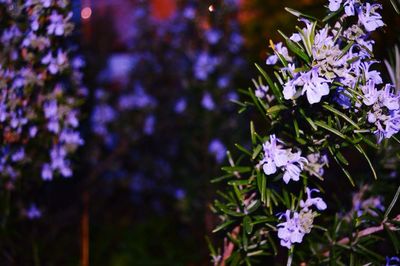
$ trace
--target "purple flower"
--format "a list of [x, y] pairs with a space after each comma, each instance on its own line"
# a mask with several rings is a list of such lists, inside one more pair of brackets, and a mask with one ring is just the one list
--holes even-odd
[[329, 10], [333, 12], [338, 10], [340, 7], [342, 0], [329, 0]]
[[150, 115], [146, 117], [143, 128], [143, 132], [147, 135], [152, 135], [154, 133], [154, 129], [156, 120], [154, 115]]
[[306, 188], [307, 200], [305, 201], [301, 200], [300, 203], [300, 207], [303, 208], [304, 211], [308, 211], [310, 207], [314, 206], [313, 205], [319, 210], [325, 210], [327, 207], [326, 203], [324, 202], [322, 198], [318, 197], [314, 198], [312, 198], [311, 193], [314, 192], [319, 192], [319, 190], [317, 189], [309, 189], [307, 186]]
[[[289, 80], [284, 86], [283, 94], [285, 99], [289, 100], [290, 99], [294, 99], [305, 93], [310, 104], [317, 103], [321, 101], [322, 96], [328, 95], [330, 90], [328, 83], [330, 80], [323, 78], [318, 75], [318, 69], [314, 68], [307, 72], [301, 72], [299, 76], [293, 80]], [[302, 87], [300, 92], [297, 91], [296, 86]]]
[[36, 205], [32, 203], [28, 209], [25, 212], [26, 217], [31, 220], [37, 219], [41, 217], [42, 215], [41, 211], [38, 209]]
[[344, 91], [343, 87], [338, 87], [340, 88], [337, 88], [334, 98], [334, 101], [339, 104], [342, 108], [347, 109], [349, 109], [351, 106], [351, 98], [347, 95], [345, 89]]
[[62, 36], [64, 34], [65, 28], [64, 17], [53, 10], [49, 18], [50, 22], [49, 26], [47, 28], [47, 33], [51, 35], [52, 34], [54, 34], [58, 36]]
[[281, 55], [283, 57], [289, 62], [293, 61], [292, 57], [289, 56], [288, 49], [280, 42], [276, 44], [273, 47], [275, 54], [268, 57], [266, 61], [266, 64], [269, 65], [275, 65], [277, 62], [279, 58], [277, 54]]
[[178, 188], [174, 191], [174, 195], [177, 200], [181, 200], [185, 198], [186, 197], [186, 193], [184, 189]]
[[400, 266], [400, 258], [396, 256], [390, 257], [387, 256], [386, 259], [386, 265], [384, 266]]
[[176, 113], [180, 113], [184, 112], [187, 106], [187, 103], [185, 98], [182, 98], [180, 99], [175, 103], [174, 110]]
[[261, 167], [266, 175], [271, 175], [276, 173], [278, 169], [282, 169], [284, 172], [283, 179], [286, 184], [291, 180], [298, 181], [300, 174], [304, 166], [307, 162], [307, 158], [301, 157], [301, 151], [293, 153], [290, 149], [286, 149], [280, 144], [284, 143], [273, 135], [271, 135], [269, 140], [263, 144], [263, 151], [264, 151], [262, 160], [258, 163], [257, 167]]
[[52, 180], [53, 178], [53, 172], [49, 164], [48, 165], [47, 163], [42, 166], [42, 170], [41, 175], [43, 180]]
[[222, 35], [222, 34], [219, 30], [215, 29], [210, 29], [206, 31], [205, 34], [207, 41], [211, 44], [215, 44], [221, 39]]
[[21, 147], [21, 148], [14, 153], [11, 157], [12, 161], [16, 162], [19, 161], [23, 160], [25, 157], [25, 152], [24, 148]]
[[202, 101], [201, 103], [204, 108], [210, 111], [214, 109], [215, 108], [215, 104], [210, 93], [206, 92], [203, 96]]
[[214, 155], [217, 162], [220, 163], [223, 161], [226, 155], [226, 148], [223, 143], [219, 140], [217, 139], [213, 139], [210, 143], [208, 147], [208, 152], [213, 155]]
[[207, 79], [210, 74], [214, 71], [219, 62], [219, 61], [216, 57], [212, 56], [206, 52], [201, 52], [198, 56], [194, 66], [194, 73], [196, 78], [203, 81]]
[[291, 211], [287, 210], [285, 214], [281, 215], [280, 218], [285, 217], [286, 221], [282, 223], [278, 224], [278, 236], [281, 240], [280, 243], [281, 245], [290, 249], [294, 243], [301, 243], [305, 234], [305, 233], [301, 226], [301, 218], [299, 217], [299, 213], [296, 212], [295, 211], [291, 217]]
[[358, 17], [360, 24], [362, 24], [368, 32], [371, 32], [384, 25], [383, 20], [382, 22], [382, 17], [378, 12], [377, 14], [376, 10], [381, 8], [381, 5], [377, 4], [375, 4], [371, 5], [371, 4], [367, 2], [363, 7], [360, 13], [359, 11]]

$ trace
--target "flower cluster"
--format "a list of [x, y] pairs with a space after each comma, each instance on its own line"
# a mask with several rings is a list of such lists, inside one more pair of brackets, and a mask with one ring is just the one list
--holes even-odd
[[[78, 104], [76, 96], [85, 92], [81, 84], [82, 76], [80, 70], [83, 65], [82, 59], [71, 56], [71, 50], [67, 46], [67, 38], [71, 35], [73, 27], [68, 1], [62, 0], [32, 0], [17, 4], [13, 1], [0, 1], [0, 59], [0, 121], [2, 130], [0, 160], [0, 168], [3, 179], [10, 185], [22, 174], [25, 165], [29, 165], [29, 176], [41, 175], [44, 180], [52, 179], [54, 174], [60, 174], [65, 177], [72, 176], [72, 171], [68, 156], [83, 142], [77, 130], [79, 125], [77, 108]], [[33, 217], [37, 217], [37, 212], [32, 211]]]
[[[330, 11], [339, 12], [339, 8], [344, 7], [344, 12], [336, 23], [332, 25], [328, 24], [322, 29], [316, 30], [316, 23], [305, 19], [300, 20], [307, 25], [289, 38], [287, 42], [305, 52], [300, 52], [301, 60], [297, 60], [289, 54], [288, 50], [281, 42], [275, 45], [271, 43], [271, 47], [276, 53], [267, 58], [267, 64], [277, 64], [279, 58], [284, 65], [281, 71], [282, 77], [283, 95], [286, 100], [296, 100], [304, 94], [310, 104], [318, 103], [324, 100], [329, 101], [328, 95], [333, 95], [333, 99], [345, 109], [367, 110], [368, 121], [372, 126], [368, 126], [377, 135], [379, 143], [383, 138], [389, 138], [400, 130], [398, 125], [399, 117], [399, 95], [394, 90], [391, 84], [382, 85], [381, 73], [376, 70], [370, 70], [371, 66], [376, 63], [373, 56], [374, 41], [370, 39], [370, 33], [383, 26], [382, 17], [377, 11], [382, 7], [378, 4], [365, 3], [357, 0], [342, 1], [334, 0], [329, 3]], [[351, 22], [353, 17], [357, 17], [356, 23]], [[380, 90], [378, 86], [383, 86]]]
[[261, 167], [266, 175], [276, 174], [278, 168], [282, 169], [284, 173], [283, 175], [283, 179], [286, 184], [291, 180], [295, 181], [299, 181], [300, 174], [303, 169], [305, 164], [307, 164], [307, 159], [301, 156], [301, 151], [294, 152], [290, 149], [285, 149], [282, 144], [284, 143], [275, 136], [276, 135], [271, 135], [269, 140], [263, 144], [263, 152], [264, 150], [263, 159], [259, 163], [257, 167]]
[[316, 189], [310, 189], [307, 187], [306, 189], [307, 197], [306, 201], [301, 200], [300, 203], [301, 210], [299, 212], [288, 210], [284, 214], [280, 216], [280, 220], [284, 217], [286, 221], [278, 224], [278, 236], [281, 240], [280, 243], [281, 245], [290, 249], [294, 243], [301, 243], [303, 239], [304, 235], [310, 233], [313, 226], [313, 220], [319, 214], [315, 211], [311, 210], [311, 207], [315, 207], [321, 211], [326, 209], [327, 207], [326, 203], [320, 197], [312, 198], [311, 194], [313, 191], [320, 192]]

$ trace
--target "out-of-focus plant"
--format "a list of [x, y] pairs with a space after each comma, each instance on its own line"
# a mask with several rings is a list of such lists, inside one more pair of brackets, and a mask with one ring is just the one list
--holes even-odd
[[[176, 235], [188, 242], [202, 241], [207, 226], [212, 225], [212, 216], [207, 214], [210, 195], [209, 177], [217, 173], [219, 164], [226, 158], [225, 141], [237, 140], [243, 132], [234, 116], [236, 110], [232, 101], [238, 100], [234, 84], [240, 84], [248, 70], [244, 62], [243, 40], [237, 19], [237, 1], [223, 1], [213, 4], [200, 1], [178, 1], [175, 12], [169, 18], [158, 20], [152, 16], [149, 1], [137, 1], [134, 6], [130, 30], [126, 32], [122, 49], [108, 58], [106, 67], [97, 75], [97, 86], [93, 93], [93, 108], [90, 115], [92, 137], [88, 138], [86, 149], [88, 161], [86, 165], [90, 184], [98, 184], [90, 187], [93, 196], [112, 197], [117, 194], [129, 195], [127, 199], [132, 209], [144, 209], [140, 216], [131, 222], [148, 221], [155, 213], [165, 220], [174, 215]], [[189, 255], [180, 255], [179, 261], [197, 261], [199, 254], [206, 254], [206, 248], [197, 250]], [[197, 235], [182, 234], [187, 230], [195, 231]], [[176, 249], [176, 245], [169, 244], [169, 249]], [[166, 262], [159, 256], [156, 262]], [[182, 250], [170, 250], [168, 254]], [[151, 263], [148, 259], [142, 263]], [[101, 194], [97, 191], [108, 191]]]
[[228, 134], [236, 137], [237, 123], [231, 116], [236, 111], [230, 100], [237, 100], [238, 97], [232, 85], [240, 79], [245, 71], [242, 46], [243, 42], [235, 16], [237, 6], [225, 4], [215, 6], [211, 13], [208, 5], [187, 1], [181, 1], [173, 15], [168, 19], [160, 21], [151, 16], [148, 1], [137, 2], [133, 15], [134, 29], [126, 39], [127, 51], [110, 57], [107, 66], [99, 75], [99, 88], [94, 91], [94, 107], [91, 116], [91, 124], [95, 138], [89, 142], [92, 163], [95, 170], [97, 162], [100, 166], [108, 155], [119, 151], [118, 157], [102, 176], [118, 177], [131, 179], [133, 189], [137, 194], [141, 190], [151, 190], [156, 189], [178, 198], [186, 194], [179, 186], [185, 182], [196, 183], [190, 176], [193, 169], [212, 169], [225, 158], [225, 148], [222, 140]]
[[[81, 100], [77, 99], [86, 93], [81, 84], [82, 75], [80, 71], [83, 65], [82, 59], [71, 54], [72, 50], [69, 36], [73, 31], [72, 15], [68, 1], [60, 0], [55, 1], [47, 0], [14, 1], [8, 0], [0, 0], [0, 124], [1, 130], [0, 143], [0, 156], [1, 190], [5, 197], [9, 197], [9, 191], [20, 190], [29, 183], [33, 184], [40, 180], [51, 180], [57, 175], [64, 177], [71, 177], [73, 173], [70, 156], [83, 142], [77, 129], [79, 125], [78, 117]], [[40, 216], [40, 211], [34, 203], [23, 212], [28, 218], [33, 219]], [[9, 211], [5, 211], [1, 218], [6, 219]], [[27, 204], [22, 202], [18, 204], [23, 206]]]
[[[251, 265], [266, 261], [278, 263], [283, 261], [282, 253], [287, 253], [287, 265], [297, 264], [314, 265], [397, 265], [400, 245], [398, 198], [400, 194], [399, 179], [397, 169], [388, 173], [376, 159], [377, 154], [389, 154], [388, 147], [395, 147], [400, 126], [400, 97], [394, 84], [384, 82], [384, 77], [376, 68], [379, 64], [373, 53], [375, 44], [372, 33], [385, 25], [379, 10], [383, 7], [374, 1], [342, 0], [329, 0], [327, 16], [321, 19], [287, 8], [286, 10], [297, 17], [302, 26], [296, 26], [296, 32], [290, 35], [280, 32], [286, 44], [270, 42], [270, 47], [274, 53], [268, 57], [266, 63], [272, 67], [272, 74], [256, 64], [262, 77], [255, 82], [255, 89], [242, 90], [252, 101], [240, 103], [242, 110], [254, 108], [260, 112], [262, 122], [250, 123], [252, 148], [237, 145], [240, 155], [236, 160], [229, 154], [229, 166], [223, 167], [225, 175], [214, 180], [225, 184], [225, 189], [215, 201], [212, 208], [220, 217], [222, 223], [214, 230], [225, 237], [223, 248], [217, 250], [210, 244], [214, 265]], [[396, 149], [390, 153], [394, 157], [398, 156], [400, 150]]]

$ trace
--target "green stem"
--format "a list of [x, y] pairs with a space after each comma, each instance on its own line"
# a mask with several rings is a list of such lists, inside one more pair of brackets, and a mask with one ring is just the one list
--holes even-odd
[[289, 249], [288, 256], [287, 266], [291, 266], [292, 264], [293, 256], [294, 252], [292, 251], [294, 251], [294, 247], [293, 246]]

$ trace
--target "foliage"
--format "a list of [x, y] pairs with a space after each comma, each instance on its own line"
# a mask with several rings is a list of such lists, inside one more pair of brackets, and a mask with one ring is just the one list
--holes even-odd
[[[213, 262], [217, 265], [251, 264], [266, 261], [282, 264], [282, 252], [288, 251], [287, 265], [303, 263], [314, 265], [381, 265], [389, 261], [394, 254], [398, 254], [398, 223], [400, 218], [396, 204], [400, 189], [394, 191], [398, 184], [397, 167], [388, 175], [384, 165], [379, 165], [376, 159], [377, 154], [392, 155], [392, 160], [398, 156], [397, 137], [399, 130], [399, 95], [394, 85], [383, 83], [384, 76], [377, 70], [372, 70], [377, 62], [373, 53], [375, 46], [370, 34], [384, 25], [380, 13], [381, 5], [371, 1], [350, 1], [330, 0], [326, 17], [321, 19], [287, 8], [304, 26], [296, 28], [296, 32], [291, 35], [280, 32], [286, 44], [269, 42], [274, 53], [267, 58], [267, 65], [273, 66], [272, 75], [256, 64], [261, 76], [255, 83], [255, 88], [241, 91], [252, 101], [241, 103], [242, 109], [255, 108], [261, 116], [260, 121], [250, 122], [251, 148], [237, 145], [240, 155], [237, 159], [230, 158], [228, 166], [222, 168], [227, 174], [214, 180], [223, 183], [225, 189], [214, 202], [212, 209], [221, 218], [221, 224], [213, 231], [224, 235], [223, 250], [211, 248]], [[349, 183], [342, 183], [344, 177]]]

